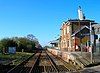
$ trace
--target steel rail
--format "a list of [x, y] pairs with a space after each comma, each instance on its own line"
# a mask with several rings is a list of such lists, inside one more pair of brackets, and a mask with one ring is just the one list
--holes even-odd
[[[61, 62], [65, 64], [62, 64], [68, 69], [70, 70], [68, 71], [72, 71], [76, 70], [78, 72], [76, 73], [80, 73], [80, 72], [74, 65], [70, 64], [62, 59], [62, 58], [55, 55], [48, 51], [50, 53], [55, 57], [61, 61]], [[66, 66], [66, 64], [70, 66], [72, 68], [68, 68], [68, 66]]]
[[41, 52], [40, 52], [35, 60], [35, 61], [29, 72], [29, 73], [33, 73], [35, 69], [34, 69], [39, 62], [40, 56], [41, 56]]
[[29, 57], [19, 64], [13, 68], [8, 71], [7, 73], [12, 73], [16, 72], [20, 70], [20, 72], [22, 68], [23, 69], [25, 64], [30, 60], [28, 59], [30, 59], [37, 53], [35, 53]]
[[59, 73], [59, 71], [56, 64], [48, 54], [46, 51], [45, 52], [47, 55], [53, 67], [57, 73]]

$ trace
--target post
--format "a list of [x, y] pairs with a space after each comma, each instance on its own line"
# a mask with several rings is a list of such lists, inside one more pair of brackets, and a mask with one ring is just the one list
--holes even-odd
[[[82, 41], [81, 44], [81, 57], [82, 55], [82, 51], [83, 53], [82, 46]], [[80, 40], [81, 40], [81, 39], [80, 38]]]
[[80, 33], [80, 44], [81, 52], [81, 57], [82, 55], [82, 51], [83, 53], [82, 46], [82, 39], [81, 41], [82, 37], [81, 28], [80, 20], [79, 19], [79, 23]]
[[90, 48], [91, 52], [90, 51], [91, 54], [91, 63], [93, 63], [93, 57], [92, 46], [92, 26], [90, 21], [90, 44], [91, 50]]
[[[100, 52], [100, 44], [99, 46], [99, 54]], [[100, 43], [100, 37], [99, 39], [99, 45]]]

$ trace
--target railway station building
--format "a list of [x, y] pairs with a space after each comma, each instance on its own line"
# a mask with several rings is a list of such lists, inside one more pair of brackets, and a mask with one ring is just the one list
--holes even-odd
[[94, 21], [90, 20], [83, 20], [75, 19], [71, 19], [67, 21], [63, 23], [63, 24], [61, 28], [61, 42], [60, 40], [61, 44], [61, 50], [64, 51], [81, 51], [81, 46], [83, 48], [83, 52], [84, 50], [85, 52], [89, 50], [87, 49], [90, 45], [90, 23], [94, 23]]
[[[94, 35], [93, 33], [94, 29], [91, 27], [96, 24], [94, 20], [86, 19], [85, 18], [85, 17], [81, 9], [81, 7], [79, 7], [78, 12], [78, 17], [80, 18], [76, 19], [70, 19], [64, 22], [63, 23], [61, 27], [60, 43], [60, 49], [63, 51], [68, 51], [72, 52], [77, 51], [81, 51], [82, 50], [84, 52], [89, 52], [90, 51], [89, 47], [90, 49], [91, 39], [91, 35], [95, 36]], [[95, 39], [97, 39], [96, 37]]]
[[96, 42], [99, 43], [100, 43], [100, 42], [98, 42], [96, 41], [100, 41], [98, 38], [98, 34], [94, 32], [96, 32], [99, 31], [100, 33], [100, 24], [96, 23], [94, 20], [86, 19], [82, 11], [81, 7], [79, 7], [78, 12], [78, 19], [70, 19], [62, 23], [62, 25], [60, 29], [61, 33], [60, 32], [60, 36], [57, 40], [51, 41], [52, 47], [55, 47], [53, 48], [58, 49], [65, 52], [74, 52], [76, 51], [81, 52], [79, 51], [87, 52], [91, 52], [91, 44], [93, 45], [92, 48], [94, 52], [97, 52], [97, 50], [100, 50], [96, 48], [96, 46], [98, 47], [96, 44]]

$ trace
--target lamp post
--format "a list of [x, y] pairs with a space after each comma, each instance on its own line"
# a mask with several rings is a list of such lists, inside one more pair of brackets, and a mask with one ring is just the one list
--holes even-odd
[[[93, 63], [93, 49], [96, 49], [96, 47], [95, 43], [96, 45], [95, 40], [95, 36], [94, 38], [95, 32], [93, 28], [92, 30], [92, 24], [98, 24], [96, 23], [95, 23], [91, 21], [90, 22], [90, 47], [91, 59], [91, 63]], [[94, 43], [94, 48], [93, 46]]]
[[[99, 46], [99, 54], [100, 52], [100, 44]], [[99, 39], [99, 45], [100, 43], [100, 37]]]
[[91, 59], [91, 64], [93, 61], [93, 54], [92, 47], [93, 49], [92, 45], [93, 43], [92, 39], [93, 41], [92, 36], [92, 26], [90, 21], [90, 47]]

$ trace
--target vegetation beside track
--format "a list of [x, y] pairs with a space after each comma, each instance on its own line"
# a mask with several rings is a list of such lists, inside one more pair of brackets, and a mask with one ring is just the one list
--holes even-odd
[[34, 53], [19, 52], [16, 52], [16, 54], [0, 54], [0, 63], [5, 65], [6, 64], [11, 61], [14, 61], [14, 63], [12, 64], [16, 65], [20, 63], [24, 60], [26, 59]]

